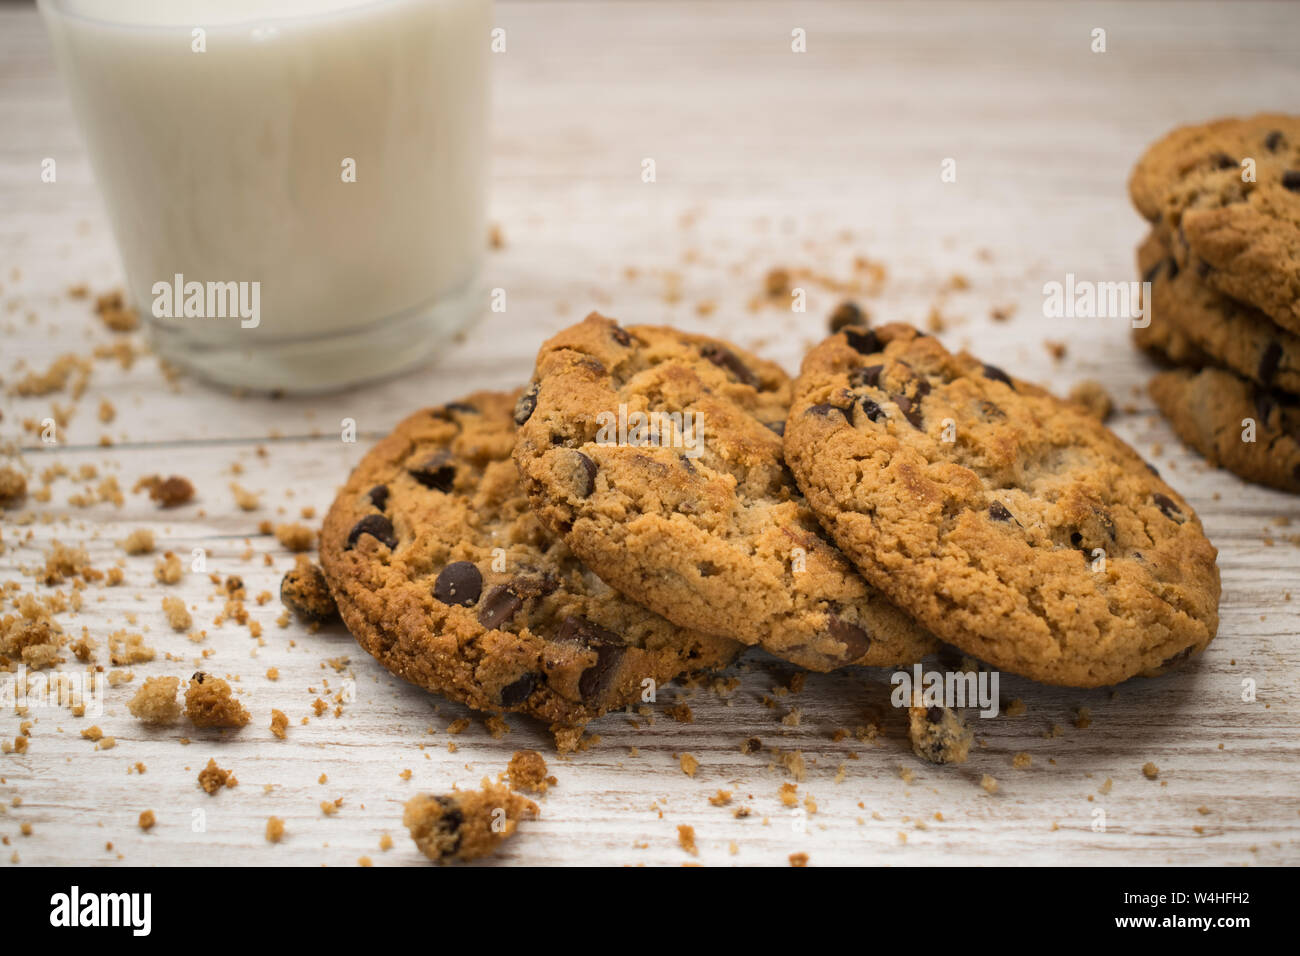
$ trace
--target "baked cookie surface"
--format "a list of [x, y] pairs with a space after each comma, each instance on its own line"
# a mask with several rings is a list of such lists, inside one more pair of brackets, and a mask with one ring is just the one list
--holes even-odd
[[549, 722], [558, 735], [614, 708], [640, 702], [646, 677], [660, 684], [695, 670], [725, 665], [743, 648], [734, 642], [685, 630], [619, 596], [540, 526], [522, 490], [511, 456], [515, 438], [513, 412], [518, 394], [480, 392], [461, 401], [411, 414], [363, 458], [331, 507], [321, 535], [321, 564], [342, 618], [359, 643], [389, 670], [410, 682], [488, 712], [524, 712]]
[[1214, 291], [1191, 272], [1181, 269], [1155, 232], [1138, 249], [1138, 263], [1143, 280], [1151, 282], [1150, 324], [1132, 331], [1137, 345], [1181, 365], [1202, 366], [1211, 364], [1223, 366], [1261, 385], [1300, 394], [1300, 336], [1281, 328], [1261, 312]]
[[[1215, 466], [1220, 466], [1246, 480], [1293, 493], [1300, 493], [1300, 399], [1261, 387], [1227, 371], [1209, 366], [1200, 370], [1176, 369], [1156, 374], [1148, 390], [1178, 436]], [[1246, 441], [1249, 420], [1254, 422], [1254, 441]]]
[[[1247, 118], [1231, 118], [1175, 129], [1150, 146], [1134, 168], [1129, 181], [1130, 195], [1138, 211], [1156, 227], [1183, 269], [1192, 269], [1209, 287], [1261, 310], [1281, 326], [1300, 333], [1300, 117], [1283, 114], [1262, 114]], [[1248, 181], [1249, 171], [1242, 162], [1253, 159], [1253, 181]]]
[[937, 340], [904, 324], [836, 334], [813, 349], [804, 360], [785, 434], [786, 459], [827, 530], [872, 583], [949, 643], [995, 666], [1056, 685], [1099, 686], [1154, 672], [1204, 649], [1216, 632], [1220, 586], [1214, 550], [1192, 509], [1126, 445], [1087, 413], [968, 355], [950, 355]]
[[580, 558], [620, 591], [680, 625], [759, 645], [777, 656], [820, 672], [848, 664], [889, 665], [912, 663], [935, 647], [932, 638], [867, 584], [826, 537], [783, 463], [781, 434], [790, 400], [790, 379], [778, 366], [714, 339], [651, 326], [621, 327], [610, 319], [594, 314], [547, 341], [539, 352], [534, 382], [519, 404], [516, 461], [540, 516]]

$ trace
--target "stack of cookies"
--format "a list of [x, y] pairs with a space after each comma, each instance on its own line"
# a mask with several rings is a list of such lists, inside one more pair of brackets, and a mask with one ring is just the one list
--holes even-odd
[[[608, 710], [647, 703], [659, 682], [725, 665], [749, 645], [815, 672], [850, 666], [908, 667], [947, 645], [988, 665], [1054, 684], [1090, 688], [1161, 672], [1203, 650], [1216, 633], [1219, 587], [1216, 554], [1191, 507], [1137, 455], [1084, 410], [904, 325], [844, 327], [809, 352], [798, 377], [727, 342], [663, 327], [631, 326], [594, 314], [542, 344], [531, 383], [514, 394], [484, 393], [413, 414], [366, 456], [334, 503], [322, 532], [322, 568], [343, 618], [361, 645], [396, 674], [482, 710], [524, 712], [548, 721], [562, 750], [578, 745], [584, 723]], [[914, 749], [932, 760], [962, 760], [970, 737], [948, 708], [915, 706], [908, 710]]]
[[1132, 173], [1128, 190], [1137, 209], [1153, 226], [1137, 253], [1142, 280], [1150, 282], [1149, 325], [1134, 330], [1137, 343], [1170, 368], [1152, 379], [1151, 394], [1180, 437], [1210, 461], [1249, 481], [1300, 494], [1300, 117], [1265, 113], [1246, 119], [1228, 119], [1176, 129], [1149, 148]]

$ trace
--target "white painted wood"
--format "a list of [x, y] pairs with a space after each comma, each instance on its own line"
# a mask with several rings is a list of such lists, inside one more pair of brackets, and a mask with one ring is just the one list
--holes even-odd
[[[928, 767], [912, 758], [880, 672], [811, 676], [802, 695], [762, 703], [788, 669], [751, 653], [729, 702], [706, 690], [662, 695], [691, 703], [694, 724], [606, 717], [597, 748], [560, 760], [539, 727], [514, 717], [510, 736], [494, 741], [477, 719], [449, 754], [446, 727], [464, 709], [393, 681], [339, 630], [277, 629], [277, 602], [252, 611], [265, 628], [265, 647], [231, 624], [194, 646], [165, 628], [148, 558], [127, 559], [127, 586], [89, 589], [85, 608], [63, 622], [102, 641], [134, 612], [152, 644], [178, 658], [140, 666], [97, 723], [119, 743], [103, 753], [77, 735], [91, 721], [40, 714], [27, 755], [0, 755], [0, 862], [61, 863], [351, 864], [364, 854], [383, 864], [421, 861], [400, 825], [401, 801], [418, 790], [473, 786], [525, 745], [545, 752], [560, 783], [499, 862], [679, 864], [693, 859], [677, 845], [677, 825], [694, 826], [703, 863], [779, 864], [801, 851], [814, 863], [1298, 863], [1300, 747], [1296, 637], [1300, 550], [1284, 537], [1300, 533], [1298, 501], [1209, 470], [1176, 441], [1140, 390], [1151, 370], [1131, 347], [1123, 320], [1044, 320], [1041, 285], [1071, 273], [1094, 280], [1130, 279], [1142, 225], [1126, 201], [1125, 176], [1145, 143], [1179, 121], [1294, 105], [1300, 8], [1293, 4], [637, 4], [500, 3], [510, 51], [496, 60], [492, 214], [507, 242], [489, 261], [487, 284], [508, 289], [509, 312], [485, 316], [438, 364], [384, 384], [311, 400], [235, 397], [186, 378], [169, 385], [147, 357], [128, 371], [100, 361], [59, 448], [47, 452], [21, 426], [67, 396], [19, 399], [8, 392], [20, 371], [113, 339], [65, 289], [80, 282], [100, 291], [119, 280], [111, 238], [35, 12], [23, 6], [0, 7], [0, 439], [19, 443], [26, 468], [90, 463], [130, 484], [151, 471], [189, 475], [200, 491], [196, 504], [163, 514], [135, 494], [121, 507], [70, 508], [65, 480], [28, 529], [5, 522], [0, 580], [20, 580], [52, 540], [83, 542], [102, 566], [128, 529], [148, 524], [168, 549], [207, 548], [214, 568], [274, 593], [291, 556], [255, 532], [258, 520], [325, 506], [367, 444], [413, 407], [524, 381], [539, 340], [596, 307], [627, 321], [664, 321], [733, 337], [794, 369], [840, 294], [808, 281], [809, 313], [747, 306], [774, 265], [851, 278], [856, 255], [887, 265], [889, 281], [859, 301], [877, 317], [924, 321], [934, 305], [948, 321], [945, 340], [1061, 390], [1084, 377], [1103, 381], [1126, 410], [1114, 425], [1195, 504], [1219, 550], [1224, 587], [1220, 636], [1194, 670], [1105, 692], [1051, 689], [1007, 676], [1002, 691], [1027, 702], [1026, 716], [980, 722], [981, 746], [964, 767]], [[145, 675], [193, 671], [234, 674], [255, 723], [228, 738], [141, 728], [123, 704]], [[802, 835], [777, 795], [786, 773], [738, 749], [747, 736], [804, 755], [817, 810]], [[350, 675], [357, 693], [342, 715], [298, 725], [327, 678], [334, 689]], [[237, 773], [241, 786], [208, 798], [194, 780], [210, 756]], [[246, 466], [239, 483], [265, 493], [262, 513], [238, 512], [228, 489], [232, 462]], [[216, 610], [206, 578], [191, 574], [176, 588], [208, 623]], [[831, 737], [874, 716], [885, 724], [877, 745]], [[295, 722], [285, 743], [265, 729], [273, 706]], [[285, 818], [289, 836], [273, 847], [261, 835], [268, 815]], [[340, 418], [355, 417], [364, 436], [356, 446], [336, 439]], [[40, 184], [37, 164], [57, 157], [59, 184]], [[1089, 53], [1089, 31], [1107, 29], [1108, 53]], [[681, 751], [702, 762], [694, 780], [676, 769]], [[793, 28], [807, 30], [808, 53], [788, 53]], [[111, 426], [95, 420], [101, 397], [119, 410]], [[943, 158], [957, 159], [957, 183], [939, 182]], [[146, 807], [160, 819], [148, 835], [134, 827]], [[658, 182], [639, 181], [644, 157], [656, 159]], [[1045, 338], [1068, 345], [1063, 362], [1049, 359]], [[720, 788], [735, 791], [731, 808], [706, 802]], [[1258, 702], [1241, 701], [1242, 679], [1257, 681]], [[343, 810], [326, 819], [318, 803], [342, 796]], [[1071, 724], [1077, 706], [1091, 707], [1091, 728]], [[191, 833], [192, 810], [206, 810], [206, 833]], [[955, 272], [969, 279], [969, 290], [943, 292]], [[993, 307], [1015, 307], [1011, 322], [990, 321]], [[1001, 781], [996, 796], [978, 786], [985, 772]], [[798, 727], [780, 723], [791, 704], [803, 714]], [[12, 738], [20, 720], [4, 714], [0, 734]], [[1030, 769], [1012, 769], [1017, 752], [1033, 756]], [[1096, 809], [1106, 810], [1106, 832], [1092, 830]], [[1142, 777], [1147, 760], [1160, 766], [1159, 781]], [[322, 662], [349, 656], [346, 675]]]

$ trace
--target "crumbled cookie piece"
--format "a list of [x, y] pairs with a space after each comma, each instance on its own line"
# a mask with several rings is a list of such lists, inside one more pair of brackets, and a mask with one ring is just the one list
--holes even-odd
[[1107, 390], [1098, 382], [1091, 380], [1084, 380], [1074, 385], [1068, 395], [1069, 401], [1081, 406], [1094, 417], [1103, 422], [1109, 419], [1113, 412], [1113, 401]]
[[547, 776], [547, 766], [542, 755], [533, 749], [515, 751], [507, 767], [507, 774], [512, 788], [522, 791], [545, 793], [556, 778]]
[[122, 333], [137, 330], [139, 323], [138, 316], [135, 310], [126, 305], [122, 290], [118, 289], [96, 296], [95, 311], [99, 318], [110, 331]]
[[213, 757], [198, 775], [198, 782], [204, 791], [210, 795], [214, 794], [223, 787], [232, 788], [237, 786], [238, 782], [233, 773], [218, 766]]
[[147, 677], [145, 682], [128, 703], [128, 709], [132, 715], [143, 722], [151, 724], [171, 724], [180, 718], [181, 710], [177, 697], [180, 682], [179, 678], [171, 676]]
[[1143, 765], [1142, 770], [1143, 775], [1148, 779], [1153, 780], [1157, 779], [1159, 774], [1159, 769], [1157, 765], [1152, 762], [1148, 762]]
[[184, 632], [192, 626], [192, 617], [183, 600], [173, 596], [164, 596], [162, 600], [162, 608], [169, 624], [175, 631]]
[[273, 735], [280, 739], [285, 739], [287, 735], [287, 728], [289, 724], [287, 716], [281, 711], [277, 709], [272, 709], [271, 714], [271, 721], [270, 728]]
[[16, 506], [25, 498], [27, 491], [26, 480], [22, 473], [11, 467], [5, 466], [0, 468], [0, 507], [9, 507]]
[[272, 816], [268, 818], [266, 825], [265, 834], [266, 840], [271, 843], [280, 843], [285, 833], [285, 824], [282, 818]]
[[506, 787], [484, 780], [482, 790], [435, 795], [420, 794], [405, 803], [403, 822], [420, 851], [431, 860], [440, 863], [456, 860], [471, 860], [495, 852], [503, 841], [514, 834], [521, 819], [534, 819], [539, 811], [536, 804]]
[[983, 774], [981, 780], [981, 787], [990, 794], [997, 793], [999, 786], [998, 781], [992, 776], [988, 774]]
[[155, 475], [140, 479], [133, 488], [134, 492], [146, 488], [150, 498], [164, 508], [178, 507], [190, 501], [194, 495], [194, 488], [191, 482], [182, 476], [172, 475], [165, 479]]
[[139, 816], [138, 821], [138, 825], [140, 829], [147, 832], [153, 828], [156, 823], [156, 819], [154, 811], [150, 810], [144, 810]]
[[155, 578], [159, 583], [172, 584], [179, 582], [183, 574], [183, 567], [177, 555], [170, 551], [165, 553], [164, 557], [156, 562], [154, 572]]
[[690, 777], [694, 777], [700, 765], [699, 760], [693, 755], [689, 753], [682, 753], [679, 757], [679, 761], [682, 772]]
[[964, 763], [967, 759], [974, 735], [956, 711], [945, 707], [915, 707], [909, 707], [909, 735], [913, 751], [922, 758], [933, 763]]
[[311, 624], [321, 624], [337, 618], [338, 610], [321, 568], [304, 556], [299, 556], [293, 569], [287, 572], [281, 582], [280, 597], [282, 604], [305, 622]]
[[196, 727], [213, 727], [236, 728], [245, 726], [250, 721], [250, 714], [232, 695], [231, 688], [225, 680], [199, 672], [192, 677], [185, 695], [186, 706], [185, 714]]
[[293, 552], [304, 552], [310, 550], [315, 543], [316, 535], [313, 529], [299, 523], [284, 523], [276, 525], [274, 530], [277, 540], [287, 549]]
[[801, 852], [789, 854], [789, 860], [790, 866], [800, 868], [808, 866], [809, 857], [807, 853]]
[[137, 555], [151, 553], [155, 547], [155, 541], [154, 532], [147, 528], [136, 528], [121, 543], [123, 550], [129, 555]]
[[698, 855], [698, 848], [696, 844], [695, 831], [693, 827], [689, 825], [678, 825], [677, 829], [678, 833], [678, 841], [683, 850], [692, 855]]

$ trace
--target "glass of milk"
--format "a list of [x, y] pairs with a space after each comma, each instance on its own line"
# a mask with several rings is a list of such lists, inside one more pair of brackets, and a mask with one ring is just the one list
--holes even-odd
[[433, 356], [482, 306], [476, 281], [487, 241], [485, 220], [490, 0], [39, 0], [121, 253], [130, 296], [161, 355], [224, 385], [299, 392], [336, 388], [387, 375]]

